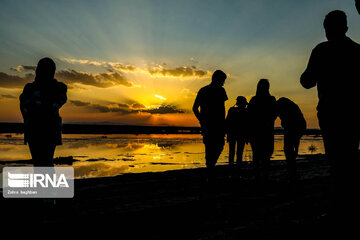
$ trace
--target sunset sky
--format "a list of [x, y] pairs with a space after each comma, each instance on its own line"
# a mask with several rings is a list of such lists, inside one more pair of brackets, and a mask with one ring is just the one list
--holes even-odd
[[347, 13], [349, 30], [348, 34], [354, 41], [360, 41], [360, 17], [356, 11], [353, 0], [246, 0], [230, 1], [162, 0], [76, 1], [34, 1], [0, 0], [0, 122], [22, 122], [18, 99], [24, 85], [34, 80], [34, 70], [39, 59], [47, 56], [53, 58], [57, 65], [56, 78], [68, 85], [68, 101], [60, 111], [64, 122], [103, 122], [123, 124], [198, 126], [191, 108], [198, 90], [209, 83], [212, 72], [218, 68], [229, 74], [225, 86], [229, 99], [226, 104], [227, 109], [234, 105], [237, 96], [242, 95], [250, 99], [255, 92], [257, 81], [261, 78], [269, 78], [271, 86], [270, 92], [276, 97], [288, 97], [297, 103], [303, 111], [310, 128], [318, 128], [316, 116], [317, 89], [306, 90], [301, 87], [298, 79], [305, 68], [312, 49], [315, 45], [326, 40], [322, 24], [325, 14], [332, 10], [339, 9]]

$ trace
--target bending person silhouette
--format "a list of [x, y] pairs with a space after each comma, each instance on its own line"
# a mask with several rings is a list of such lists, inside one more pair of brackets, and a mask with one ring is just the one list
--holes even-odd
[[258, 82], [256, 94], [250, 101], [247, 109], [249, 118], [250, 127], [249, 138], [253, 153], [253, 160], [255, 171], [255, 179], [261, 183], [266, 182], [268, 177], [268, 169], [270, 161], [271, 156], [274, 150], [274, 122], [276, 118], [276, 101], [275, 97], [271, 96], [269, 91], [270, 85], [268, 79], [262, 79]]
[[54, 61], [49, 58], [43, 58], [38, 63], [36, 70], [35, 82], [26, 84], [20, 97], [20, 107], [24, 122], [25, 132], [24, 136], [25, 140], [25, 144], [29, 145], [30, 151], [34, 162], [34, 166], [53, 166], [53, 157], [56, 145], [62, 145], [61, 132], [62, 125], [59, 110], [65, 103], [67, 99], [66, 93], [67, 89], [66, 85], [57, 81], [54, 77], [56, 67]]
[[235, 106], [230, 108], [227, 115], [226, 120], [226, 125], [227, 141], [229, 144], [229, 165], [232, 166], [234, 165], [235, 150], [236, 148], [236, 164], [238, 165], [242, 162], [243, 154], [243, 150], [246, 143], [248, 143], [246, 130], [248, 126], [246, 108], [248, 104], [246, 98], [242, 96], [238, 96], [237, 101]]
[[[357, 188], [359, 164], [358, 158], [360, 117], [359, 113], [360, 105], [360, 71], [359, 67], [360, 45], [345, 35], [348, 29], [346, 14], [342, 11], [336, 10], [327, 14], [323, 23], [328, 41], [321, 43], [314, 48], [311, 54], [308, 65], [300, 80], [303, 87], [307, 89], [317, 86], [319, 101], [317, 107], [319, 124], [322, 131], [326, 156], [331, 165], [331, 175], [333, 178], [337, 192], [335, 196], [341, 197], [340, 201], [349, 201], [359, 199], [354, 197], [353, 192]], [[346, 202], [344, 205], [349, 206]]]
[[287, 98], [283, 97], [277, 100], [277, 113], [281, 120], [281, 124], [284, 130], [284, 151], [288, 167], [289, 180], [293, 183], [296, 179], [296, 158], [298, 154], [298, 150], [300, 142], [300, 140], [306, 129], [306, 122], [302, 113], [299, 107], [294, 102]]
[[225, 73], [220, 70], [216, 70], [212, 76], [212, 82], [208, 85], [200, 89], [196, 97], [193, 107], [193, 111], [201, 126], [201, 130], [203, 137], [203, 141], [205, 145], [205, 155], [207, 170], [208, 168], [209, 178], [213, 177], [215, 166], [224, 146], [225, 130], [225, 102], [228, 98], [225, 90], [223, 87], [225, 80], [227, 77]]

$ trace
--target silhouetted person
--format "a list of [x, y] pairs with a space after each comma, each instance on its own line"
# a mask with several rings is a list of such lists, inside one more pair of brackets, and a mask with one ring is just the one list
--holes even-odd
[[236, 164], [238, 165], [242, 162], [243, 154], [244, 147], [248, 140], [247, 131], [248, 126], [246, 108], [248, 104], [246, 98], [242, 96], [238, 96], [237, 101], [235, 106], [230, 108], [227, 115], [226, 119], [226, 123], [227, 141], [229, 144], [229, 163], [231, 167], [234, 163], [235, 151], [236, 148]]
[[[317, 108], [319, 124], [322, 131], [326, 155], [331, 164], [331, 174], [336, 185], [337, 193], [334, 195], [340, 197], [345, 201], [352, 201], [356, 199], [352, 194], [358, 186], [358, 179], [359, 163], [358, 159], [359, 137], [359, 126], [360, 120], [359, 116], [360, 102], [360, 63], [359, 59], [360, 53], [360, 45], [345, 35], [348, 29], [346, 13], [336, 10], [327, 14], [324, 21], [324, 25], [326, 36], [328, 41], [321, 43], [314, 48], [311, 54], [307, 68], [301, 77], [301, 83], [304, 88], [308, 89], [317, 86], [319, 100]], [[349, 203], [344, 204], [343, 202], [339, 204], [349, 206]]]
[[205, 152], [206, 166], [207, 166], [210, 178], [213, 176], [216, 163], [224, 147], [225, 129], [225, 102], [228, 98], [225, 90], [223, 87], [225, 80], [227, 77], [225, 73], [220, 70], [216, 70], [212, 76], [212, 82], [208, 85], [200, 89], [195, 100], [193, 107], [193, 111], [201, 126], [201, 130], [205, 147]]
[[54, 61], [49, 58], [43, 58], [38, 63], [36, 70], [35, 82], [27, 83], [24, 88], [23, 92], [20, 96], [20, 108], [24, 121], [25, 133], [24, 135], [25, 141], [29, 146], [33, 161], [34, 161], [34, 166], [53, 166], [53, 157], [56, 145], [61, 145], [62, 143], [61, 135], [62, 121], [58, 111], [66, 101], [67, 99], [66, 93], [67, 89], [66, 85], [54, 79], [54, 76], [56, 68]]
[[287, 98], [283, 97], [277, 100], [277, 113], [281, 120], [281, 125], [284, 130], [284, 151], [288, 167], [289, 178], [292, 183], [296, 180], [296, 158], [298, 154], [298, 150], [300, 142], [300, 140], [306, 129], [306, 121], [299, 107], [294, 102]]
[[360, 14], [360, 0], [355, 0], [355, 2], [356, 8], [359, 14]]
[[274, 150], [274, 122], [276, 118], [276, 101], [275, 97], [271, 96], [269, 91], [270, 85], [268, 79], [260, 79], [258, 83], [257, 88], [256, 94], [250, 101], [247, 109], [248, 113], [250, 126], [249, 135], [250, 143], [252, 148], [253, 154], [253, 161], [255, 169], [255, 177], [257, 181], [263, 182], [267, 182], [269, 164], [271, 156]]

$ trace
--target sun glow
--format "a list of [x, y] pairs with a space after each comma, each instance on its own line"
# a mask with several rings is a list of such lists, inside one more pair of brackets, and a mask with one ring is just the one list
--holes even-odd
[[155, 94], [154, 96], [157, 98], [161, 99], [162, 100], [167, 100], [167, 99], [159, 95]]

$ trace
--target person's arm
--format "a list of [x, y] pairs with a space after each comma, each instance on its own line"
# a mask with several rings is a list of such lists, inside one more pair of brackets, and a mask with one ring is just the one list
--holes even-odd
[[200, 104], [199, 93], [198, 93], [193, 105], [193, 108], [192, 109], [196, 117], [201, 124], [200, 112], [199, 110]]
[[225, 130], [226, 134], [229, 134], [230, 130], [231, 121], [233, 121], [233, 112], [231, 107], [228, 111], [227, 115], [225, 119]]
[[278, 111], [277, 102], [275, 97], [273, 97], [273, 121], [275, 121], [277, 119], [278, 115]]
[[55, 102], [53, 103], [53, 107], [56, 107], [54, 108], [59, 109], [66, 103], [67, 99], [67, 86], [65, 84], [61, 83], [59, 85], [59, 90], [58, 95]]
[[301, 84], [304, 88], [309, 89], [316, 86], [319, 75], [318, 62], [318, 55], [316, 51], [316, 49], [314, 49], [311, 54], [306, 70], [304, 72], [301, 76], [300, 81]]
[[27, 117], [29, 110], [29, 109], [33, 103], [33, 95], [32, 97], [33, 92], [31, 90], [31, 86], [29, 82], [28, 84], [26, 84], [19, 98], [20, 102], [20, 108], [22, 115], [24, 119]]

